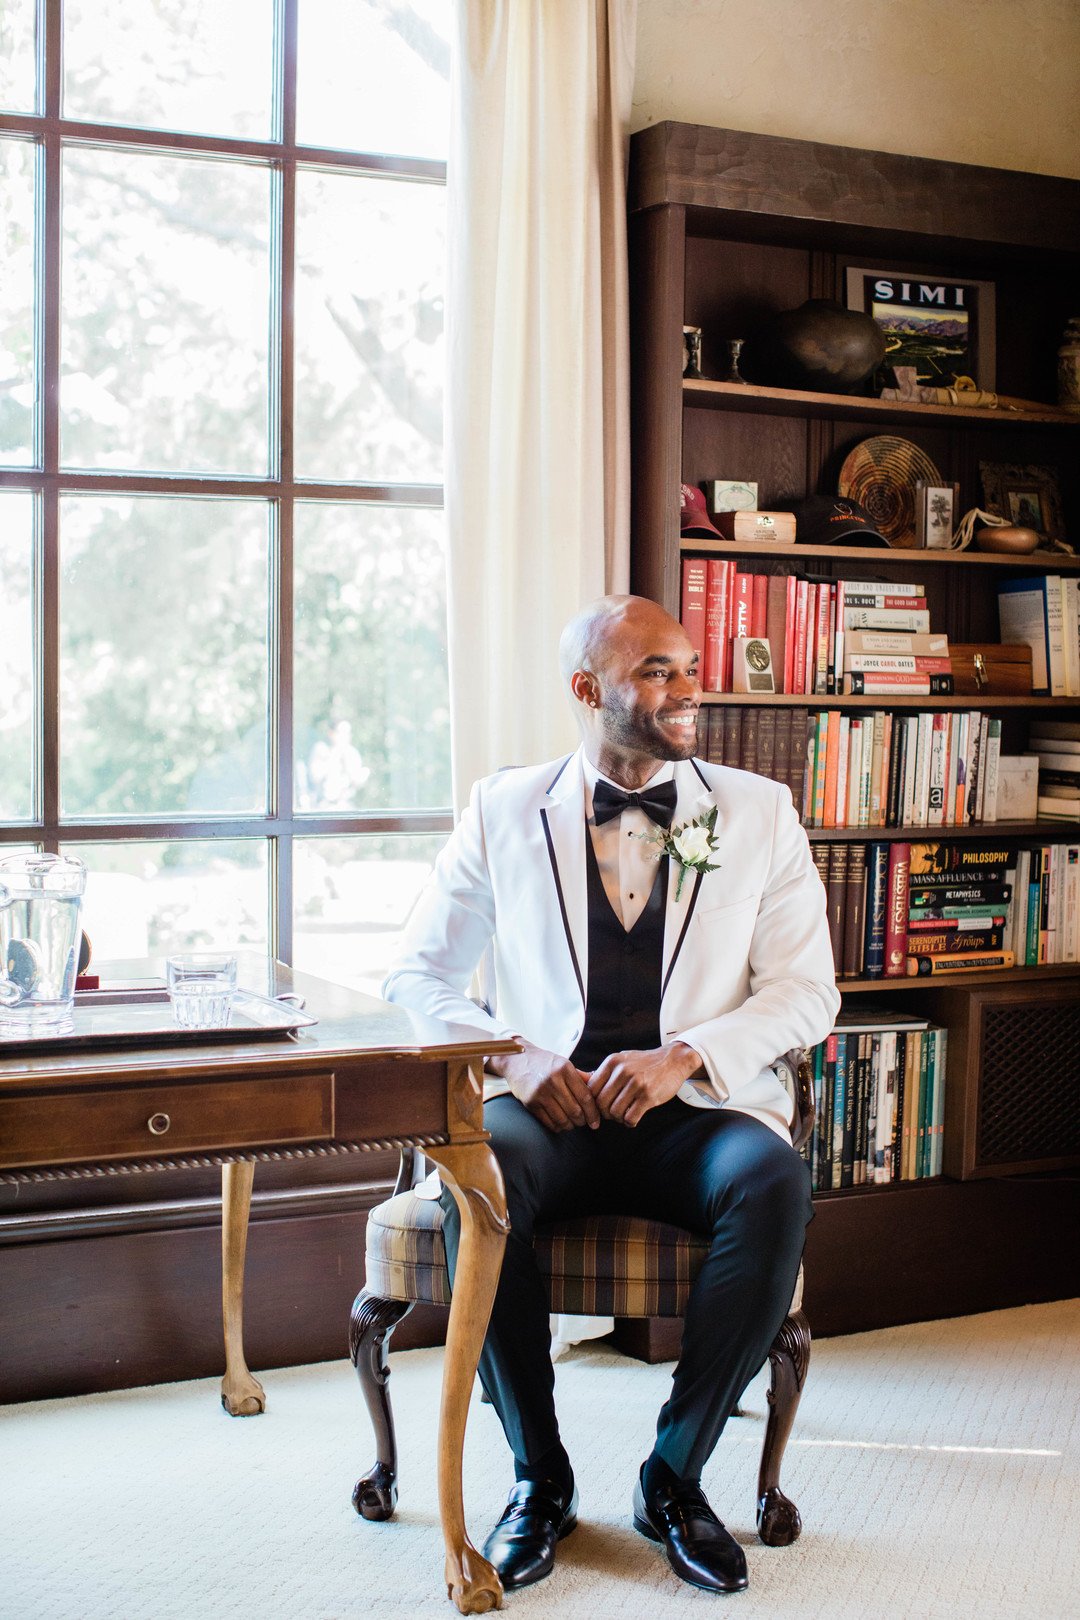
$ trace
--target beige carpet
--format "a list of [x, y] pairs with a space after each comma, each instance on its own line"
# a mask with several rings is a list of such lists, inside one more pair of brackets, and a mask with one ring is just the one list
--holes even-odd
[[[506, 1614], [564, 1620], [662, 1620], [723, 1610], [747, 1620], [919, 1620], [1080, 1618], [1080, 1300], [824, 1341], [815, 1347], [808, 1387], [787, 1457], [784, 1483], [802, 1510], [805, 1532], [794, 1549], [766, 1550], [753, 1535], [753, 1501], [764, 1405], [762, 1380], [751, 1391], [752, 1416], [730, 1423], [704, 1480], [714, 1505], [747, 1549], [752, 1589], [726, 1600], [684, 1587], [627, 1521], [630, 1491], [671, 1367], [648, 1368], [598, 1347], [583, 1347], [558, 1363], [558, 1404], [582, 1491], [582, 1527], [566, 1542], [551, 1579], [507, 1599]], [[402, 1500], [396, 1522], [378, 1527], [357, 1520], [348, 1501], [352, 1482], [372, 1453], [360, 1399], [348, 1362], [268, 1373], [269, 1411], [257, 1420], [227, 1420], [208, 1381], [0, 1409], [0, 1615], [9, 1620], [329, 1620], [446, 1618], [432, 1460], [440, 1352], [420, 1351], [394, 1356], [392, 1381], [402, 1446]], [[474, 1404], [467, 1447], [465, 1501], [477, 1542], [500, 1511], [511, 1470], [491, 1409]]]

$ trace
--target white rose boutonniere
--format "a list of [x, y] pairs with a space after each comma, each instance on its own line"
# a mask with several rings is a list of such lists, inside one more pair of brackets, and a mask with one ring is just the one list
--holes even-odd
[[720, 863], [710, 860], [719, 848], [714, 832], [718, 809], [714, 805], [707, 813], [688, 823], [674, 824], [668, 829], [657, 828], [656, 831], [639, 835], [657, 846], [657, 860], [669, 856], [675, 860], [679, 869], [674, 899], [679, 900], [687, 870], [691, 869], [703, 873], [718, 870]]

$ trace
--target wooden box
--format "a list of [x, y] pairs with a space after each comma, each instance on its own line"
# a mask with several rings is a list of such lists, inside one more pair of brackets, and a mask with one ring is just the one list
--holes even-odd
[[955, 695], [1022, 695], [1032, 693], [1032, 648], [1023, 644], [997, 644], [993, 643], [961, 644], [952, 642], [950, 648]]
[[796, 525], [794, 513], [753, 510], [739, 510], [717, 513], [715, 517], [715, 526], [722, 535], [739, 542], [794, 542]]

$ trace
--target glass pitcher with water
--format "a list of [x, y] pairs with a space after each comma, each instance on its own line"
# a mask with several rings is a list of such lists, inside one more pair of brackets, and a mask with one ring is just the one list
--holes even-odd
[[0, 1036], [53, 1030], [69, 1021], [72, 1015], [80, 938], [79, 920], [87, 870], [78, 858], [26, 853], [0, 858]]

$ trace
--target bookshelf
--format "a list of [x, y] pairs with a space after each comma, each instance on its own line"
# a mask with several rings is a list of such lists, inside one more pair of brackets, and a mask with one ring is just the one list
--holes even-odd
[[[1080, 419], [1054, 405], [1057, 346], [1080, 285], [1080, 183], [667, 122], [631, 139], [630, 210], [632, 419], [632, 588], [679, 614], [682, 558], [727, 556], [747, 571], [923, 583], [932, 627], [960, 644], [998, 641], [996, 584], [1013, 576], [1080, 573], [1080, 557], [1042, 551], [1024, 556], [857, 547], [680, 539], [679, 486], [723, 478], [756, 479], [761, 508], [779, 510], [801, 494], [834, 492], [840, 464], [853, 446], [874, 433], [893, 431], [917, 443], [961, 490], [959, 511], [983, 504], [978, 462], [1056, 466], [1067, 523], [1080, 536]], [[934, 1179], [822, 1192], [808, 1239], [808, 1308], [818, 1331], [843, 1331], [1070, 1294], [1080, 1288], [1080, 1258], [1062, 1253], [1058, 1222], [1080, 1216], [1080, 964], [1064, 963], [949, 978], [840, 979], [845, 1005], [914, 1010], [949, 1029], [944, 1173]], [[930, 405], [712, 381], [725, 340], [745, 336], [761, 315], [822, 297], [844, 302], [845, 272], [850, 265], [991, 280], [997, 294], [997, 385], [1003, 395], [1043, 402], [1024, 412]], [[1030, 718], [1080, 719], [1080, 697], [785, 694], [765, 697], [707, 691], [708, 707], [914, 712], [978, 709], [1001, 717], [1003, 753], [1022, 752]], [[1080, 842], [1077, 823], [1003, 822], [940, 827], [807, 828], [811, 843], [988, 839], [1011, 845]], [[701, 327], [703, 380], [682, 378], [682, 325]], [[1061, 1059], [1045, 1074], [1023, 1054], [1045, 1050], [1048, 1039]], [[1016, 1116], [1013, 1157], [1001, 1115]], [[888, 1299], [870, 1280], [889, 1274]]]

